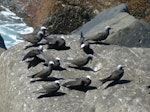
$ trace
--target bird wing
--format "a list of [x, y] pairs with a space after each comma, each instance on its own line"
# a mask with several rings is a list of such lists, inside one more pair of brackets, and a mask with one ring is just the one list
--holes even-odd
[[122, 78], [120, 77], [122, 74], [122, 72], [118, 70], [115, 70], [111, 75], [109, 79], [112, 80], [116, 80]]
[[78, 79], [77, 79], [73, 81], [69, 81], [63, 84], [63, 86], [67, 87], [80, 86], [81, 85], [81, 81]]
[[47, 68], [45, 69], [44, 69], [39, 72], [35, 74], [34, 73], [34, 78], [41, 77], [45, 77], [49, 75], [49, 73], [48, 75], [49, 69]]
[[56, 91], [61, 87], [55, 84], [50, 84], [52, 85], [48, 85], [46, 86], [44, 85], [42, 86], [44, 90], [45, 89], [47, 92], [47, 93], [51, 93]]
[[81, 65], [85, 62], [85, 59], [83, 58], [77, 58], [79, 59], [75, 59], [71, 61], [72, 64], [80, 66]]

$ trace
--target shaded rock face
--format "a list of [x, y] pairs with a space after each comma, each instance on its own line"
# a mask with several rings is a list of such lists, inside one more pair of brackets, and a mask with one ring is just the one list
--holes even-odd
[[[60, 79], [61, 84], [73, 78], [82, 77], [89, 75], [91, 76], [92, 82], [91, 86], [98, 88], [94, 89], [85, 92], [74, 90], [69, 90], [63, 86], [58, 92], [67, 93], [64, 95], [49, 97], [44, 97], [38, 100], [37, 97], [41, 95], [32, 92], [41, 88], [41, 85], [47, 84], [53, 81], [38, 81], [34, 83], [30, 83], [30, 78], [26, 77], [43, 69], [43, 64], [41, 63], [33, 68], [27, 69], [27, 63], [21, 61], [23, 57], [31, 48], [24, 51], [23, 47], [27, 45], [25, 42], [17, 45], [11, 48], [2, 54], [0, 58], [1, 61], [0, 64], [1, 71], [0, 72], [1, 76], [0, 81], [0, 88], [2, 91], [0, 94], [1, 98], [0, 103], [0, 108], [1, 112], [13, 112], [11, 111], [20, 112], [30, 112], [28, 111], [37, 112], [42, 112], [40, 111], [51, 112], [99, 112], [108, 111], [114, 112], [118, 111], [129, 112], [149, 112], [150, 108], [150, 97], [149, 91], [150, 91], [147, 87], [150, 83], [149, 77], [150, 67], [150, 49], [146, 48], [132, 48], [122, 47], [111, 45], [98, 45], [92, 44], [91, 47], [95, 52], [94, 56], [94, 60], [86, 66], [92, 68], [98, 65], [102, 69], [98, 72], [88, 71], [91, 69], [85, 70], [80, 70], [67, 67], [67, 62], [64, 60], [69, 57], [78, 57], [82, 55], [85, 55], [79, 47], [78, 38], [80, 37], [73, 35], [75, 36], [65, 36], [67, 41], [67, 45], [71, 46], [71, 49], [62, 51], [50, 50], [45, 51], [46, 54], [56, 57], [60, 57], [61, 61], [61, 66], [67, 69], [63, 71], [53, 71], [51, 76]], [[101, 84], [98, 80], [110, 75], [113, 70], [115, 70], [118, 64], [126, 65], [125, 72], [124, 76], [119, 83], [106, 89], [103, 89], [110, 83], [107, 83], [101, 86]], [[44, 46], [45, 48], [48, 46]]]
[[74, 30], [75, 29], [76, 29], [80, 26], [91, 20], [94, 16], [93, 9], [89, 7], [79, 6], [73, 6], [69, 5], [71, 6], [64, 6], [64, 9], [61, 10], [53, 14], [48, 18], [47, 19], [44, 23], [43, 25], [47, 27], [48, 27], [49, 33], [52, 34], [67, 34]]
[[[149, 0], [105, 0], [106, 1], [102, 0], [10, 0], [0, 0], [1, 3], [8, 7], [15, 12], [19, 14], [17, 15], [23, 16], [28, 24], [34, 26], [34, 27], [38, 27], [44, 24], [45, 22], [45, 20], [49, 19], [49, 22], [52, 22], [50, 18], [51, 15], [55, 17], [52, 18], [58, 17], [57, 21], [59, 22], [56, 23], [52, 25], [57, 25], [50, 29], [57, 29], [52, 33], [59, 32], [64, 32], [62, 33], [70, 32], [83, 24], [83, 23], [88, 21], [88, 20], [93, 18], [93, 14], [94, 16], [105, 9], [109, 8], [113, 6], [117, 6], [117, 5], [122, 3], [126, 3], [129, 7], [131, 14], [139, 19], [149, 22], [150, 20], [150, 7]], [[82, 17], [81, 16], [76, 8], [76, 6], [78, 7], [82, 6], [82, 10], [87, 9], [90, 7], [93, 11], [92, 10], [92, 15], [89, 14], [88, 16], [90, 16], [88, 18]], [[59, 13], [62, 11], [63, 12], [62, 15], [66, 15], [67, 15], [66, 18], [65, 17], [61, 23], [66, 22], [64, 23], [69, 23], [73, 22], [69, 25], [67, 24], [65, 26], [65, 31], [59, 28], [65, 25], [61, 25], [60, 27], [60, 23], [59, 19], [62, 19], [62, 16], [61, 17]], [[74, 10], [67, 13], [68, 7], [71, 7], [70, 10]], [[69, 21], [71, 17], [71, 20], [77, 20], [77, 22], [73, 23], [74, 21]], [[88, 12], [90, 11], [88, 10], [84, 10]], [[69, 17], [69, 19], [68, 19], [68, 15], [69, 15], [71, 14]], [[72, 15], [71, 13], [73, 12], [73, 14]], [[53, 15], [56, 14], [55, 16]], [[70, 25], [71, 25], [71, 29], [70, 26]], [[58, 26], [59, 26], [59, 27], [55, 27]]]
[[105, 26], [109, 25], [110, 26], [114, 29], [109, 30], [111, 35], [104, 41], [106, 43], [118, 45], [130, 47], [150, 47], [150, 25], [147, 23], [142, 22], [136, 19], [132, 16], [129, 13], [128, 7], [124, 4], [122, 4], [120, 5], [106, 10], [97, 15], [96, 17], [89, 22], [84, 25], [78, 29], [72, 32], [74, 34], [80, 34], [81, 32], [82, 31], [86, 38], [86, 36], [96, 35], [99, 32], [103, 30], [104, 30]]
[[0, 47], [6, 50], [7, 49], [5, 45], [3, 37], [0, 35]]

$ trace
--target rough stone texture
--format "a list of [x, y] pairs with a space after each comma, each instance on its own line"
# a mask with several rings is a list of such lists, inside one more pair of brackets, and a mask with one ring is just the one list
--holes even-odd
[[124, 4], [122, 4], [116, 7], [110, 8], [104, 11], [99, 14], [93, 19], [89, 22], [84, 25], [78, 29], [72, 32], [74, 34], [80, 34], [81, 30], [85, 36], [95, 35], [96, 34], [102, 30], [104, 30], [105, 26], [109, 25], [110, 26], [113, 28], [110, 32], [111, 34], [105, 41], [106, 43], [113, 44], [130, 47], [150, 47], [150, 24], [139, 21], [129, 14], [129, 11], [126, 5]]
[[[3, 112], [105, 112], [120, 112], [149, 112], [150, 108], [150, 88], [146, 88], [150, 85], [150, 49], [148, 44], [150, 41], [147, 39], [147, 44], [143, 47], [137, 46], [130, 48], [132, 43], [134, 44], [133, 40], [129, 41], [131, 36], [134, 36], [129, 32], [133, 31], [137, 34], [137, 38], [141, 38], [140, 34], [143, 35], [142, 39], [146, 39], [149, 34], [145, 34], [149, 31], [149, 25], [145, 23], [141, 23], [133, 17], [128, 14], [123, 12], [118, 15], [116, 12], [115, 18], [110, 19], [108, 18], [107, 22], [114, 28], [110, 35], [110, 39], [116, 36], [122, 31], [120, 38], [124, 39], [123, 42], [127, 44], [123, 46], [130, 46], [126, 47], [115, 45], [111, 45], [91, 44], [91, 48], [95, 51], [94, 60], [86, 66], [93, 68], [97, 66], [101, 68], [101, 70], [97, 72], [90, 71], [88, 68], [87, 71], [81, 70], [77, 70], [72, 68], [68, 68], [67, 64], [64, 60], [69, 57], [77, 57], [81, 55], [85, 55], [79, 47], [79, 35], [69, 35], [65, 36], [67, 42], [67, 46], [71, 46], [71, 49], [62, 51], [50, 50], [45, 51], [46, 54], [54, 56], [54, 57], [59, 56], [61, 60], [61, 66], [68, 70], [60, 71], [53, 71], [51, 77], [60, 78], [64, 78], [64, 80], [60, 80], [61, 84], [72, 78], [75, 78], [83, 76], [90, 75], [92, 79], [92, 83], [91, 86], [96, 86], [97, 89], [90, 90], [84, 93], [84, 92], [73, 90], [69, 90], [66, 88], [62, 87], [59, 91], [67, 94], [53, 97], [46, 97], [39, 99], [36, 98], [41, 94], [34, 94], [33, 91], [40, 89], [42, 84], [46, 84], [52, 81], [39, 81], [34, 83], [30, 83], [30, 79], [27, 76], [37, 72], [43, 68], [43, 64], [41, 63], [33, 68], [27, 69], [27, 63], [21, 61], [23, 57], [31, 48], [24, 50], [23, 49], [28, 43], [24, 42], [17, 45], [9, 49], [1, 54], [0, 59], [0, 75], [1, 73], [0, 82], [0, 98], [1, 96], [0, 105], [0, 111]], [[118, 64], [122, 64], [127, 66], [125, 69], [125, 73], [122, 79], [117, 85], [104, 89], [109, 83], [107, 83], [101, 86], [100, 82], [97, 80], [103, 78], [109, 75], [115, 69]], [[92, 32], [96, 33], [98, 29], [99, 30], [106, 25], [105, 22], [101, 24], [97, 21], [98, 26], [93, 25], [93, 30], [89, 29], [89, 34]], [[116, 44], [114, 40], [109, 42], [112, 44]], [[132, 24], [128, 25], [130, 20]], [[48, 46], [44, 46], [45, 50]], [[143, 30], [138, 30], [139, 27]], [[122, 22], [122, 17], [124, 18]], [[133, 28], [138, 28], [134, 30]], [[118, 38], [116, 41], [120, 40]]]
[[48, 18], [50, 15], [62, 10], [66, 7], [63, 6], [69, 6], [70, 4], [76, 6], [74, 5], [78, 6], [82, 5], [83, 6], [92, 7], [94, 11], [98, 13], [95, 14], [97, 14], [105, 9], [109, 8], [113, 6], [117, 6], [117, 5], [122, 3], [126, 3], [129, 7], [131, 14], [139, 19], [141, 19], [145, 21], [150, 22], [150, 4], [149, 0], [104, 0], [106, 1], [102, 0], [0, 0], [0, 2], [6, 6], [10, 7], [12, 10], [18, 13], [19, 13], [19, 15], [25, 16], [25, 17], [28, 22], [29, 23], [35, 26], [40, 26], [46, 18]]
[[[66, 95], [36, 99], [39, 95], [32, 92], [39, 89], [40, 89], [42, 84], [51, 83], [48, 81], [39, 81], [34, 83], [30, 83], [30, 79], [26, 77], [42, 69], [43, 67], [42, 63], [33, 68], [27, 69], [27, 65], [25, 62], [21, 62], [22, 57], [32, 48], [25, 51], [24, 52], [23, 47], [28, 44], [24, 42], [13, 47], [4, 52], [0, 57], [0, 66], [1, 70], [0, 72], [1, 76], [0, 81], [0, 88], [2, 91], [0, 94], [1, 98], [0, 103], [0, 108], [1, 112], [42, 112], [40, 111], [49, 112], [104, 112], [119, 112], [117, 111], [126, 112], [149, 112], [150, 108], [150, 96], [149, 92], [150, 90], [146, 88], [150, 83], [150, 74], [149, 76], [150, 68], [150, 48], [133, 48], [121, 47], [113, 45], [90, 45], [95, 52], [95, 57], [91, 64], [86, 65], [92, 68], [97, 65], [99, 65], [101, 69], [100, 71], [96, 72], [80, 70], [76, 70], [71, 68], [67, 68], [67, 64], [64, 60], [69, 57], [76, 57], [84, 54], [79, 47], [77, 36], [65, 36], [67, 40], [67, 45], [71, 46], [70, 50], [61, 51], [49, 50], [44, 52], [47, 54], [60, 57], [62, 66], [68, 69], [65, 71], [53, 71], [51, 77], [62, 78], [66, 80], [61, 80], [61, 84], [62, 83], [71, 78], [74, 78], [89, 75], [92, 77], [92, 86], [98, 87], [98, 89], [90, 90], [86, 93], [74, 90], [68, 90], [67, 88], [61, 87], [60, 92], [66, 93]], [[103, 89], [109, 84], [107, 83], [100, 87], [100, 82], [97, 80], [103, 78], [109, 75], [115, 69], [118, 64], [123, 64], [127, 66], [125, 69], [125, 73], [120, 83], [107, 89]]]

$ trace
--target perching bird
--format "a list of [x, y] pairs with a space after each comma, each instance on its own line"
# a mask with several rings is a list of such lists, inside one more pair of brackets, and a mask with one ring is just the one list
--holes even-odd
[[72, 65], [78, 67], [82, 67], [86, 65], [86, 63], [87, 65], [89, 61], [92, 61], [93, 57], [93, 55], [89, 54], [87, 56], [81, 57], [75, 59], [67, 60], [67, 62], [68, 60], [71, 65], [68, 66], [72, 67]]
[[46, 68], [37, 73], [30, 76], [27, 77], [34, 78], [46, 78], [50, 75], [51, 75], [53, 69], [52, 68], [52, 67], [54, 63], [53, 61], [50, 61], [48, 65], [48, 67], [44, 67]]
[[94, 52], [93, 49], [90, 48], [90, 45], [88, 41], [84, 41], [81, 45], [80, 48], [84, 50], [83, 51], [87, 54], [92, 54], [93, 56]]
[[28, 34], [22, 34], [20, 35], [24, 41], [26, 41], [32, 43], [33, 45], [37, 45], [45, 36], [45, 32], [46, 28], [45, 27], [41, 27], [39, 31], [37, 32], [32, 33]]
[[34, 49], [30, 51], [23, 57], [22, 61], [26, 60], [28, 58], [39, 57], [37, 56], [43, 53], [43, 46], [40, 45], [38, 48], [39, 49]]
[[57, 36], [56, 36], [52, 38], [48, 38], [47, 36], [46, 40], [47, 42], [46, 43], [48, 44], [48, 48], [56, 49], [57, 50], [61, 50], [62, 48], [62, 50], [66, 48], [67, 48], [65, 38], [64, 40], [64, 36], [59, 37]]
[[63, 84], [62, 86], [72, 89], [75, 88], [77, 89], [89, 86], [91, 83], [91, 78], [88, 74], [88, 76], [79, 78], [77, 78], [74, 80], [73, 81], [69, 81]]
[[95, 35], [89, 37], [85, 37], [85, 41], [91, 40], [92, 41], [100, 41], [104, 40], [108, 37], [110, 29], [113, 29], [109, 26], [107, 26], [106, 25], [105, 30], [106, 31], [98, 33]]
[[48, 85], [42, 85], [42, 89], [39, 90], [34, 92], [35, 93], [44, 93], [50, 95], [51, 95], [57, 92], [60, 88], [60, 82], [58, 81], [53, 81], [55, 82]]
[[79, 41], [80, 45], [81, 46], [84, 42], [85, 37], [84, 37], [82, 32], [81, 32]]
[[117, 68], [118, 69], [113, 72], [112, 73], [111, 75], [99, 81], [103, 82], [101, 83], [103, 84], [108, 81], [118, 82], [122, 77], [124, 74], [124, 69], [122, 68], [126, 67], [122, 65], [118, 65]]
[[54, 63], [52, 67], [53, 67], [53, 69], [57, 68], [56, 69], [60, 67], [60, 58], [59, 57], [53, 58], [55, 57], [50, 57], [46, 59], [44, 65], [48, 65], [49, 60], [50, 61], [53, 61]]

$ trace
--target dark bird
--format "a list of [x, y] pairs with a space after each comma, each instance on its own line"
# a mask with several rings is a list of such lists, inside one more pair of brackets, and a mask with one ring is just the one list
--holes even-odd
[[[82, 67], [86, 65], [86, 63], [87, 65], [90, 60], [92, 61], [93, 57], [93, 55], [89, 54], [87, 56], [81, 57], [74, 59], [68, 60], [66, 61], [70, 61], [68, 62], [72, 64], [71, 65], [75, 65], [77, 67]], [[70, 66], [70, 67], [71, 67], [72, 66]]]
[[27, 77], [34, 78], [46, 78], [51, 74], [53, 69], [52, 68], [52, 67], [54, 63], [53, 61], [50, 61], [48, 65], [48, 67], [44, 67], [46, 68], [37, 73], [30, 76]]
[[37, 45], [45, 36], [46, 27], [41, 27], [39, 31], [38, 32], [34, 32], [29, 34], [22, 34], [20, 35], [24, 41], [26, 41], [32, 43], [33, 45]]
[[84, 50], [83, 51], [87, 54], [92, 54], [93, 56], [94, 52], [93, 49], [90, 48], [90, 45], [88, 41], [84, 41], [81, 45], [80, 48]]
[[113, 72], [112, 73], [111, 75], [99, 81], [103, 82], [101, 83], [103, 84], [108, 81], [118, 82], [122, 77], [124, 74], [124, 69], [122, 68], [126, 67], [122, 65], [118, 65], [117, 68], [118, 69]]
[[84, 43], [84, 41], [85, 37], [84, 37], [82, 32], [81, 32], [79, 41], [80, 45]]
[[43, 26], [40, 28], [40, 31], [42, 31], [44, 36], [46, 36], [46, 34], [47, 28]]
[[55, 82], [48, 85], [44, 85], [43, 84], [42, 89], [39, 90], [34, 92], [35, 93], [44, 93], [50, 95], [51, 95], [57, 92], [60, 88], [60, 82], [58, 81], [53, 81]]
[[62, 86], [72, 89], [78, 89], [86, 87], [90, 85], [91, 83], [91, 77], [89, 76], [85, 76], [87, 77], [76, 78], [75, 80], [66, 82], [67, 83], [62, 84]]
[[[40, 45], [38, 48], [38, 49], [34, 49], [30, 51], [23, 57], [22, 61], [26, 60], [28, 58], [38, 57], [38, 55], [42, 54], [43, 53], [43, 46]], [[40, 56], [39, 57], [40, 57]]]
[[108, 37], [110, 29], [113, 29], [109, 26], [107, 26], [106, 25], [105, 30], [106, 31], [98, 33], [95, 35], [88, 37], [85, 38], [86, 42], [87, 40], [96, 41], [100, 41], [104, 40]]
[[46, 40], [47, 42], [46, 43], [48, 44], [48, 48], [50, 49], [63, 50], [68, 49], [70, 48], [66, 46], [66, 42], [64, 38], [64, 36], [59, 37], [57, 36], [56, 36], [52, 38], [48, 38], [47, 36]]
[[53, 58], [55, 57], [50, 57], [46, 59], [44, 65], [46, 65], [47, 66], [49, 61], [53, 61], [54, 63], [52, 67], [53, 67], [53, 69], [61, 67], [60, 66], [60, 58], [59, 57]]

